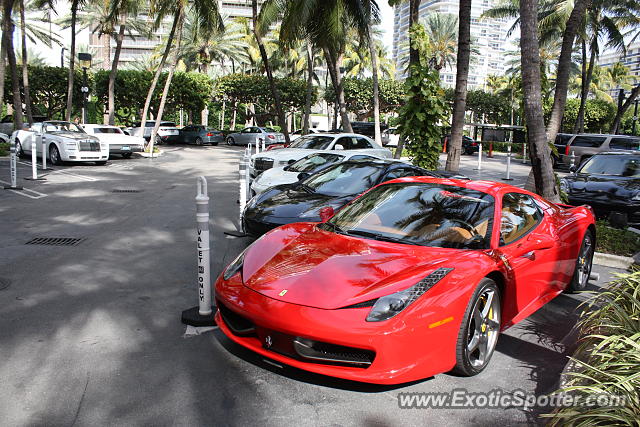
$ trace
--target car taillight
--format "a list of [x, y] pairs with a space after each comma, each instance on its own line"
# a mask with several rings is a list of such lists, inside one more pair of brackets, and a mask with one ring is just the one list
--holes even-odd
[[210, 137], [214, 135], [214, 134], [210, 132], [205, 135]]
[[568, 156], [569, 156], [570, 145], [569, 147], [568, 143], [565, 148], [565, 155]]
[[478, 145], [477, 142], [473, 142], [471, 145], [471, 146], [476, 147]]
[[275, 136], [270, 134], [266, 136], [270, 139], [275, 139]]

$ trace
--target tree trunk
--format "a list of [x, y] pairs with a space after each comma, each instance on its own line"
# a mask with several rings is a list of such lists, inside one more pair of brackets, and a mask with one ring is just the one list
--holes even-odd
[[536, 192], [551, 201], [556, 202], [560, 201], [556, 187], [555, 178], [552, 166], [550, 148], [546, 141], [546, 135], [544, 123], [541, 94], [541, 76], [537, 20], [538, 0], [520, 0], [521, 37], [520, 41], [521, 53], [521, 63], [524, 106], [532, 167], [535, 182]]
[[143, 110], [141, 121], [142, 137], [144, 137], [146, 123], [152, 98], [156, 87], [172, 45], [179, 17], [181, 14], [181, 10], [176, 10], [174, 17], [174, 21], [167, 40], [164, 52], [153, 79], [146, 98]]
[[[419, 8], [422, 0], [410, 0], [409, 9], [410, 9], [409, 16], [409, 28], [410, 28], [419, 21]], [[419, 64], [419, 54], [418, 50], [413, 48], [411, 40], [409, 40], [409, 69], [411, 69], [411, 65]]]
[[79, 0], [73, 0], [71, 7], [71, 38], [70, 55], [68, 79], [67, 100], [65, 118], [66, 121], [70, 122], [73, 108], [73, 99], [74, 77], [75, 64], [76, 46], [76, 24], [78, 5]]
[[14, 25], [11, 19], [13, 5], [13, 1], [5, 0], [3, 11], [3, 33], [7, 34], [4, 38], [8, 64], [11, 76], [13, 94], [14, 124], [14, 129], [22, 129], [23, 125], [23, 114], [19, 78], [14, 48], [13, 47], [13, 39]]
[[372, 66], [373, 101], [375, 142], [380, 145], [382, 145], [380, 122], [379, 92], [378, 69], [377, 54], [373, 38], [371, 37], [372, 27], [371, 22], [368, 23], [367, 34], [370, 53]]
[[119, 30], [115, 38], [116, 40], [116, 46], [109, 76], [108, 91], [108, 107], [109, 111], [108, 120], [109, 125], [115, 125], [115, 84], [119, 59], [125, 33], [124, 16], [121, 24]]
[[276, 112], [281, 129], [284, 134], [286, 146], [290, 144], [290, 139], [285, 116], [282, 106], [279, 90], [276, 87], [274, 79], [268, 57], [263, 41], [258, 29], [258, 9], [257, 0], [252, 0], [253, 24], [253, 30], [254, 36], [258, 45], [261, 57], [268, 79], [271, 91], [275, 104]]
[[[6, 33], [4, 30], [4, 26], [5, 24], [3, 19], [2, 24], [2, 32], [0, 44], [0, 82], [4, 82], [6, 74]], [[3, 110], [4, 100], [5, 85], [0, 83], [0, 114]]]
[[307, 134], [309, 130], [310, 124], [311, 104], [313, 89], [313, 66], [314, 62], [313, 47], [309, 41], [307, 41], [307, 82], [305, 100], [304, 113], [302, 129], [302, 134]]
[[464, 119], [466, 108], [467, 84], [469, 69], [471, 36], [470, 32], [471, 14], [471, 0], [460, 0], [459, 17], [459, 29], [457, 59], [457, 69], [455, 93], [452, 122], [451, 136], [449, 140], [448, 154], [446, 164], [446, 170], [456, 172], [459, 170], [460, 157], [461, 156]]
[[[154, 127], [151, 134], [150, 143], [150, 153], [153, 158], [153, 149], [155, 141], [162, 119], [163, 111], [166, 103], [166, 99], [170, 88], [171, 81], [180, 58], [180, 48], [184, 18], [184, 8], [180, 6], [176, 12], [177, 29], [176, 27], [176, 42], [173, 62], [171, 65], [165, 84], [158, 110]], [[189, 124], [191, 124], [191, 117], [189, 117]], [[170, 39], [166, 43], [171, 44]], [[188, 115], [192, 115], [190, 111]]]
[[572, 61], [573, 48], [576, 34], [587, 8], [592, 0], [576, 0], [574, 7], [566, 24], [556, 73], [556, 83], [554, 97], [554, 101], [549, 121], [547, 127], [547, 142], [554, 142], [557, 134], [560, 130], [566, 104]]
[[19, 4], [20, 12], [21, 37], [22, 59], [22, 73], [24, 97], [25, 108], [27, 119], [30, 125], [33, 123], [33, 117], [31, 100], [29, 87], [28, 66], [27, 64], [28, 60], [26, 41], [26, 25], [24, 5], [24, 0], [20, 0]]
[[629, 96], [622, 105], [617, 111], [611, 128], [609, 134], [618, 134], [621, 121], [623, 116], [633, 103], [640, 94], [640, 85], [636, 85], [638, 86], [634, 87]]
[[581, 96], [580, 105], [575, 125], [573, 131], [575, 133], [584, 133], [584, 118], [586, 107], [586, 103], [590, 89], [590, 85], [592, 78], [595, 64], [596, 56], [596, 52], [592, 45], [590, 47], [590, 58], [588, 67], [585, 78], [583, 79], [583, 83], [581, 92]]
[[232, 113], [232, 117], [231, 121], [230, 130], [235, 130], [237, 115], [237, 109], [238, 103], [239, 102], [235, 101], [233, 103]]
[[341, 56], [340, 56], [330, 48], [324, 48], [325, 56], [328, 61], [328, 68], [337, 98], [337, 103], [336, 107], [339, 111], [343, 132], [352, 133], [353, 131], [347, 112], [345, 98], [343, 82], [340, 70], [341, 60]]

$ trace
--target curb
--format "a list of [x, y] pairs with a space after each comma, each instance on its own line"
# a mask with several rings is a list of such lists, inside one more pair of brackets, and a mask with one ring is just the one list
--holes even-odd
[[633, 257], [620, 256], [608, 254], [597, 252], [594, 253], [593, 263], [597, 265], [605, 266], [614, 268], [627, 269], [635, 262]]
[[156, 158], [162, 156], [164, 153], [165, 152], [161, 150], [161, 151], [157, 153], [153, 153], [153, 156], [151, 156], [151, 153], [141, 152], [136, 153], [143, 157], [150, 158]]

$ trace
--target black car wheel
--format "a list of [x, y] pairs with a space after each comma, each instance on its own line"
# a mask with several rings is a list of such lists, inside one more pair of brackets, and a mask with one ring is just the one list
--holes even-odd
[[234, 144], [235, 146], [235, 142], [233, 138], [232, 137], [228, 137], [226, 140], [227, 145], [233, 146]]
[[59, 151], [56, 145], [52, 144], [49, 149], [49, 157], [53, 165], [60, 165], [63, 163], [62, 162]]
[[202, 146], [203, 145], [203, 141], [202, 138], [198, 137], [195, 140], [195, 144], [199, 146]]
[[133, 153], [122, 153], [122, 157], [125, 159], [127, 159], [131, 158], [132, 154]]
[[473, 155], [474, 153], [474, 151], [472, 147], [468, 147], [464, 149], [466, 150], [464, 151], [466, 155]]
[[107, 161], [96, 161], [95, 164], [99, 166], [103, 166], [107, 164]]
[[582, 291], [585, 289], [589, 280], [591, 272], [594, 253], [594, 240], [591, 230], [586, 230], [578, 256], [574, 273], [572, 280], [566, 290], [568, 293], [572, 293]]
[[488, 278], [484, 278], [480, 282], [472, 296], [466, 310], [464, 319], [461, 325], [456, 346], [456, 365], [453, 370], [454, 373], [463, 376], [473, 376], [485, 369], [489, 362], [495, 349], [500, 331], [501, 299], [499, 290], [495, 282]]
[[22, 148], [20, 141], [16, 140], [15, 143], [15, 145], [16, 155], [21, 158], [27, 157], [26, 156]]

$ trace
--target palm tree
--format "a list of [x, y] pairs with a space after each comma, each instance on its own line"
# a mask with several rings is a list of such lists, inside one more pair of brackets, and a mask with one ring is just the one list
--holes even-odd
[[372, 71], [372, 81], [374, 120], [374, 137], [377, 144], [382, 145], [380, 122], [379, 86], [378, 77], [378, 67], [376, 46], [372, 34], [374, 25], [379, 23], [380, 19], [378, 5], [372, 0], [364, 0], [362, 3], [358, 2], [360, 9], [360, 14], [364, 15], [366, 26], [363, 31], [365, 40], [369, 48], [369, 53], [371, 61]]
[[20, 24], [21, 31], [22, 57], [23, 58], [22, 65], [22, 72], [24, 96], [25, 107], [27, 118], [29, 124], [33, 124], [33, 117], [31, 99], [29, 87], [28, 68], [27, 63], [28, 59], [28, 55], [26, 41], [27, 37], [26, 34], [26, 30], [25, 7], [24, 0], [19, 0]]
[[552, 165], [550, 148], [546, 141], [546, 137], [542, 105], [541, 90], [541, 78], [538, 33], [538, 0], [520, 0], [520, 17], [521, 37], [520, 41], [522, 78], [524, 94], [524, 107], [526, 119], [527, 132], [530, 148], [530, 157], [532, 161], [532, 170], [537, 193], [551, 201], [559, 202], [559, 196], [556, 187]]
[[[456, 82], [453, 111], [450, 146], [446, 164], [446, 170], [457, 172], [459, 168], [460, 157], [462, 148], [462, 141], [464, 122], [464, 117], [466, 108], [467, 86], [471, 48], [471, 35], [470, 31], [471, 19], [471, 0], [460, 0], [459, 15], [458, 45], [456, 63]], [[448, 42], [442, 46], [442, 51], [446, 51], [445, 47], [451, 38], [450, 35], [443, 39]], [[455, 22], [454, 19], [448, 18], [449, 21]], [[444, 67], [444, 59], [442, 63]]]
[[429, 43], [431, 54], [434, 59], [434, 64], [433, 68], [439, 71], [444, 68], [453, 64], [456, 58], [456, 53], [458, 46], [458, 17], [452, 14], [444, 13], [435, 13], [429, 15], [426, 19], [421, 22], [424, 27], [429, 38]]
[[[2, 40], [7, 57], [11, 76], [13, 95], [14, 121], [14, 128], [21, 129], [23, 125], [22, 98], [21, 97], [16, 57], [13, 45], [13, 34], [15, 26], [11, 18], [14, 4], [13, 0], [4, 0], [3, 7], [3, 17]], [[4, 57], [0, 60], [4, 61]]]

